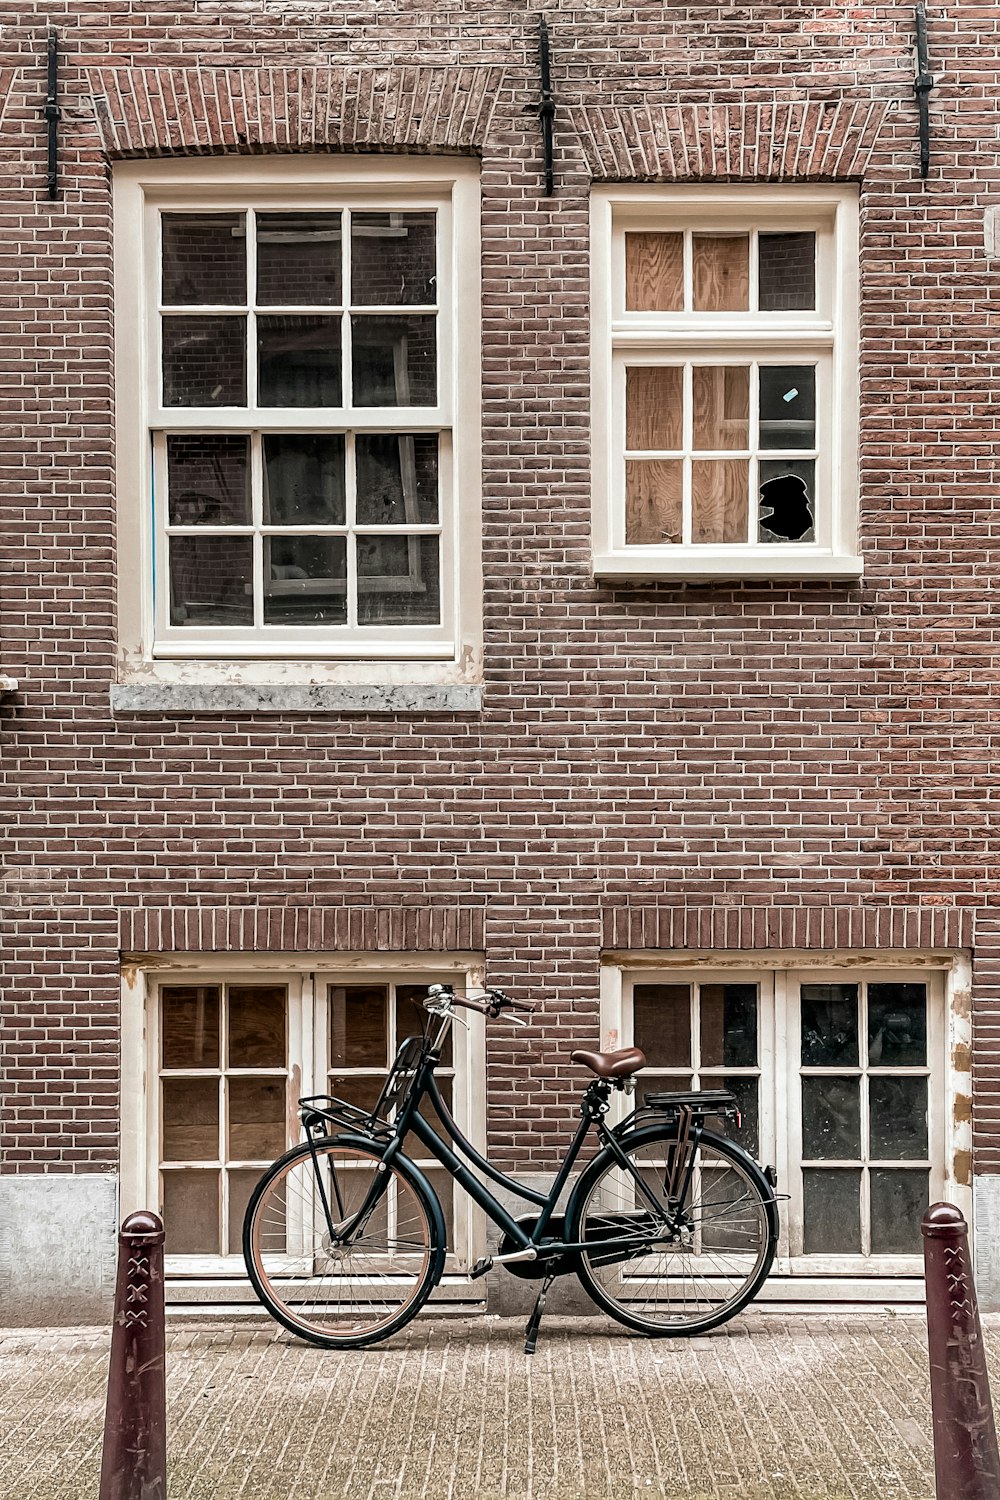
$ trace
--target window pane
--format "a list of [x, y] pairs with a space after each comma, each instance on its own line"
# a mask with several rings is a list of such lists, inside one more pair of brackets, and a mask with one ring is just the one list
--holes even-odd
[[682, 539], [683, 464], [681, 460], [628, 460], [626, 464], [626, 544], [641, 544], [680, 543]]
[[826, 1170], [806, 1169], [803, 1173], [804, 1213], [804, 1254], [861, 1254], [860, 1201], [861, 1169]]
[[[423, 1002], [427, 995], [427, 985], [397, 985], [396, 990], [396, 1047], [406, 1038], [421, 1035], [423, 1028], [427, 1023], [427, 1013], [424, 1009]], [[442, 1067], [451, 1067], [453, 1062], [452, 1049], [453, 1028], [446, 1038], [442, 1054]], [[439, 1084], [443, 1084], [443, 1080], [439, 1080]]]
[[758, 1078], [741, 1075], [703, 1073], [699, 1076], [701, 1089], [727, 1089], [735, 1095], [739, 1105], [741, 1116], [741, 1123], [738, 1129], [734, 1120], [712, 1120], [712, 1128], [718, 1128], [728, 1137], [737, 1141], [752, 1155], [756, 1157], [759, 1150], [759, 1123]]
[[244, 626], [253, 624], [252, 577], [252, 539], [244, 536], [208, 535], [204, 536], [172, 536], [169, 540], [170, 598], [170, 624], [180, 626]]
[[820, 1066], [857, 1065], [859, 1061], [858, 1040], [858, 987], [853, 984], [803, 984], [801, 988], [801, 1040], [802, 1062], [803, 1066]]
[[247, 300], [245, 217], [243, 213], [228, 214], [164, 213], [162, 217], [162, 300], [165, 305], [245, 305]]
[[[239, 1256], [242, 1252], [242, 1238], [243, 1220], [250, 1197], [262, 1174], [260, 1167], [251, 1169], [230, 1171], [226, 1174], [229, 1194], [229, 1254]], [[273, 1214], [269, 1214], [269, 1234], [274, 1230]]]
[[166, 316], [162, 318], [163, 402], [165, 407], [195, 407], [246, 406], [246, 318], [242, 316]]
[[343, 525], [346, 519], [345, 484], [345, 441], [342, 435], [269, 434], [263, 437], [263, 520], [268, 525], [285, 523], [295, 525], [318, 523], [325, 525]]
[[760, 448], [764, 450], [813, 449], [816, 441], [815, 412], [816, 366], [763, 366], [759, 368], [760, 391]]
[[718, 235], [694, 234], [693, 239], [693, 267], [694, 307], [696, 311], [742, 311], [749, 309], [749, 235]]
[[344, 537], [270, 536], [264, 538], [264, 623], [270, 625], [297, 625], [308, 626], [344, 624], [347, 619], [347, 543]]
[[858, 1078], [804, 1077], [802, 1081], [802, 1120], [803, 1158], [807, 1160], [860, 1159], [860, 1082]]
[[760, 542], [815, 541], [815, 460], [761, 460], [759, 464], [759, 523], [758, 534]]
[[926, 1159], [928, 1144], [927, 1114], [928, 1102], [927, 1078], [874, 1076], [869, 1079], [871, 1157], [876, 1160]]
[[297, 315], [260, 315], [257, 319], [258, 345], [258, 379], [259, 405], [269, 407], [339, 407], [342, 403], [341, 358], [341, 319], [333, 317]]
[[[633, 986], [633, 1043], [645, 1053], [648, 1065], [655, 1068], [689, 1067], [691, 1063], [691, 1034], [690, 989], [689, 985], [642, 984]], [[668, 1088], [674, 1086], [668, 1081], [661, 1081], [659, 1087]], [[687, 1088], [686, 1082], [677, 1086]]]
[[873, 1066], [924, 1066], [927, 1060], [926, 1030], [927, 1026], [926, 986], [920, 983], [873, 983], [868, 986], [868, 1039], [869, 1063]]
[[625, 304], [627, 310], [644, 311], [682, 311], [684, 306], [683, 271], [683, 234], [644, 232], [625, 234], [626, 289]]
[[871, 1254], [921, 1254], [920, 1223], [929, 1203], [929, 1174], [925, 1171], [910, 1171], [875, 1168], [870, 1171], [871, 1221]]
[[201, 1079], [163, 1078], [162, 1083], [163, 1121], [162, 1157], [164, 1161], [200, 1160], [205, 1161], [218, 1160], [220, 1151], [219, 1130], [219, 1080], [214, 1077]]
[[162, 1213], [166, 1234], [165, 1251], [166, 1255], [187, 1254], [220, 1254], [220, 1170], [164, 1171], [162, 1175], [163, 1192]]
[[440, 622], [440, 596], [438, 538], [372, 535], [368, 534], [357, 537], [358, 603], [358, 623], [377, 625], [435, 624]]
[[228, 1156], [229, 1160], [256, 1160], [271, 1161], [286, 1148], [286, 1087], [284, 1079], [265, 1078], [259, 1079], [236, 1077], [228, 1081], [229, 1109], [229, 1133]]
[[334, 1074], [330, 1076], [329, 1091], [335, 1096], [369, 1113], [373, 1111], [386, 1081], [385, 1072], [377, 1076], [340, 1075]]
[[753, 984], [703, 984], [700, 989], [701, 1063], [703, 1067], [727, 1066], [734, 1067], [755, 1066], [757, 1061], [757, 986]]
[[166, 439], [170, 523], [174, 525], [240, 525], [249, 524], [251, 519], [249, 441], [246, 436], [221, 434], [171, 434]]
[[229, 986], [229, 1067], [234, 1068], [252, 1068], [261, 1067], [282, 1068], [286, 1067], [286, 1010], [287, 992], [283, 986], [234, 986]]
[[162, 1066], [166, 1068], [216, 1068], [219, 1064], [219, 1037], [220, 993], [218, 988], [206, 986], [169, 986], [161, 989]]
[[409, 523], [434, 524], [438, 519], [438, 439], [436, 435], [359, 435], [356, 440], [357, 492], [357, 523], [362, 525], [401, 524]]
[[354, 212], [352, 216], [352, 305], [434, 305], [437, 300], [436, 267], [436, 215], [432, 212], [410, 213], [391, 212], [369, 213]]
[[385, 986], [330, 986], [328, 990], [331, 1030], [331, 1066], [387, 1068], [388, 1064], [388, 992]]
[[811, 232], [762, 234], [758, 236], [759, 308], [763, 311], [806, 310], [815, 308], [815, 234]]
[[692, 371], [693, 397], [694, 449], [701, 451], [747, 449], [749, 444], [749, 402], [750, 372], [747, 366], [694, 366]]
[[749, 463], [745, 460], [693, 460], [692, 465], [692, 542], [697, 543], [739, 543], [748, 541]]
[[303, 305], [338, 305], [342, 295], [342, 228], [340, 212], [311, 213], [257, 213], [257, 298], [260, 305], [282, 306]]
[[683, 368], [679, 366], [647, 367], [628, 367], [626, 374], [626, 449], [635, 451], [680, 450], [683, 446]]
[[352, 320], [353, 364], [353, 405], [363, 407], [434, 406], [437, 398], [436, 319], [433, 315], [387, 316], [355, 315]]

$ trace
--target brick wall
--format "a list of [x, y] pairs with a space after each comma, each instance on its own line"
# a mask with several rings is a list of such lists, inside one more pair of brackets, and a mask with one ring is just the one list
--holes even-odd
[[[595, 1041], [598, 958], [608, 925], [655, 908], [657, 931], [687, 933], [686, 909], [742, 913], [751, 932], [794, 912], [806, 947], [893, 908], [964, 934], [995, 902], [994, 686], [1000, 663], [991, 546], [997, 535], [993, 449], [1000, 370], [992, 301], [998, 268], [983, 257], [983, 211], [1000, 189], [997, 92], [1000, 21], [994, 6], [931, 4], [933, 174], [918, 180], [910, 6], [549, 5], [556, 96], [556, 197], [542, 198], [534, 22], [519, 5], [350, 6], [143, 3], [23, 5], [0, 35], [4, 146], [0, 211], [3, 566], [0, 667], [22, 683], [0, 711], [8, 827], [3, 860], [5, 1090], [1, 1170], [105, 1169], [116, 1162], [118, 973], [121, 913], [213, 911], [288, 912], [296, 933], [345, 911], [414, 914], [413, 931], [430, 931], [434, 911], [482, 938], [492, 981], [546, 1001], [528, 1073], [549, 1095], [539, 1124], [494, 1135], [520, 1161], [543, 1165], [576, 1095], [569, 1043]], [[480, 150], [483, 186], [485, 706], [482, 716], [111, 717], [107, 700], [116, 662], [109, 151], [327, 148]], [[857, 177], [862, 174], [862, 585], [595, 586], [589, 553], [588, 192], [591, 178]], [[1000, 1168], [998, 989], [990, 939], [977, 980], [977, 1168]], [[63, 50], [59, 199], [45, 198], [45, 30], [58, 28]], [[498, 1027], [490, 1054], [493, 1097], [525, 1069], [524, 1052]]]

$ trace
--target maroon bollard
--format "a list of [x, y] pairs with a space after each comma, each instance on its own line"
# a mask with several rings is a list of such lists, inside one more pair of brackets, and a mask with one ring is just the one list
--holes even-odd
[[121, 1227], [99, 1500], [166, 1500], [166, 1446], [164, 1300], [164, 1230], [162, 1220], [153, 1212], [141, 1211], [129, 1215]]
[[967, 1225], [961, 1212], [952, 1204], [936, 1203], [927, 1210], [922, 1222], [937, 1500], [1000, 1500], [1000, 1460], [979, 1313], [969, 1254]]

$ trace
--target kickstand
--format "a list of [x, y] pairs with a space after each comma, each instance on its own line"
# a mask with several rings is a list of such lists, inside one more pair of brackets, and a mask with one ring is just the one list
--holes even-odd
[[533, 1355], [536, 1349], [538, 1332], [547, 1292], [555, 1276], [555, 1272], [547, 1274], [544, 1279], [533, 1310], [526, 1327], [524, 1351], [526, 1355]]

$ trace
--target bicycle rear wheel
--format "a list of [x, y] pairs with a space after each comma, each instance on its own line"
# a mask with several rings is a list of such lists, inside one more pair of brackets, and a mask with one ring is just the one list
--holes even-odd
[[248, 1274], [260, 1300], [281, 1324], [304, 1339], [327, 1348], [357, 1348], [386, 1338], [405, 1325], [423, 1305], [443, 1271], [446, 1243], [441, 1207], [403, 1158], [384, 1167], [381, 1148], [327, 1139], [315, 1143], [316, 1162], [307, 1143], [288, 1152], [272, 1166], [253, 1192], [244, 1220], [243, 1248]]
[[[679, 1146], [676, 1128], [653, 1126], [619, 1142], [629, 1161], [628, 1171], [606, 1151], [597, 1158], [581, 1180], [566, 1237], [576, 1241], [594, 1241], [595, 1249], [580, 1253], [577, 1275], [594, 1301], [622, 1324], [652, 1336], [691, 1335], [711, 1329], [736, 1315], [757, 1293], [771, 1269], [777, 1243], [778, 1221], [773, 1191], [757, 1164], [729, 1139], [704, 1131], [696, 1146]], [[610, 1240], [633, 1242], [610, 1253], [599, 1247]], [[679, 1204], [675, 1198], [678, 1182], [687, 1183]]]

